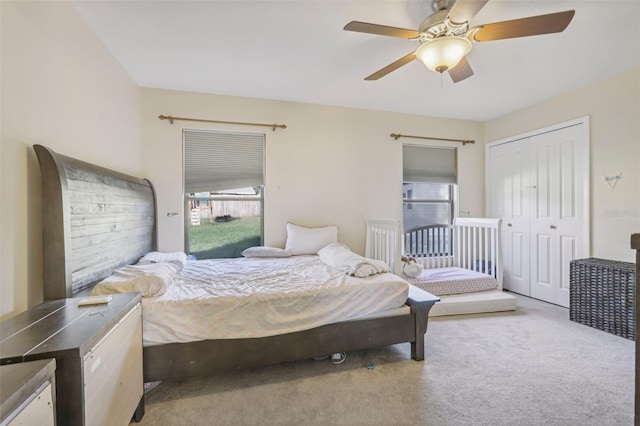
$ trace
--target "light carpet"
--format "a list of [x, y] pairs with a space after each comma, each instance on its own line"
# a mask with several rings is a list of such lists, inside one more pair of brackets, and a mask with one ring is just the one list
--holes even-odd
[[176, 382], [162, 382], [146, 394], [146, 413], [139, 425], [329, 425], [337, 424], [457, 426], [475, 425], [632, 425], [634, 409], [634, 342], [626, 339], [570, 321], [568, 309], [518, 295], [518, 311], [512, 312], [430, 318], [426, 339], [426, 354], [424, 362], [411, 361], [409, 343], [368, 351], [348, 353], [345, 363], [335, 365], [328, 361], [306, 360]]

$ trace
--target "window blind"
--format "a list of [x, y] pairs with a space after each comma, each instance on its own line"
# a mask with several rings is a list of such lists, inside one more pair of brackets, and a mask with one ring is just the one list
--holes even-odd
[[438, 147], [418, 145], [403, 144], [403, 182], [423, 182], [457, 184], [457, 148]]
[[184, 163], [184, 187], [185, 193], [193, 193], [232, 189], [264, 185], [264, 151], [265, 139], [264, 134], [244, 133], [224, 133], [220, 132], [184, 129], [183, 133]]

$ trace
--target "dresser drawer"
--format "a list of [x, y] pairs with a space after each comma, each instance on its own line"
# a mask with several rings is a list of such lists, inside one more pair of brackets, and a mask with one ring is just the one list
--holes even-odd
[[131, 421], [131, 416], [143, 395], [142, 358], [142, 347], [140, 343], [142, 339], [141, 307], [139, 304], [112, 329], [84, 358], [84, 389], [86, 425], [127, 425]]

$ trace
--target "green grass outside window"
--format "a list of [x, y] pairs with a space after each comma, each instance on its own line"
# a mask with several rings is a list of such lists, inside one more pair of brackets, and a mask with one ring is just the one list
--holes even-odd
[[243, 250], [252, 246], [257, 246], [261, 244], [261, 218], [258, 216], [235, 218], [228, 222], [211, 222], [209, 219], [203, 218], [199, 226], [189, 225], [189, 244], [190, 254], [194, 255], [198, 259], [225, 258], [240, 257]]

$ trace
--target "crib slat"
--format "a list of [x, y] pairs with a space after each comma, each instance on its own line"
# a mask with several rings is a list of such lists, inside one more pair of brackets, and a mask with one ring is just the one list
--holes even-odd
[[461, 264], [460, 254], [461, 250], [461, 233], [460, 228], [457, 228], [455, 233], [456, 239], [456, 245], [454, 253], [455, 258], [455, 262], [454, 266], [458, 266], [458, 268]]
[[459, 267], [465, 268], [465, 261], [467, 253], [467, 244], [466, 227], [462, 226], [464, 227], [460, 227], [461, 238], [461, 242], [460, 251], [461, 255]]
[[439, 263], [439, 267], [443, 267], [445, 259], [444, 260], [443, 244], [444, 228], [439, 228], [437, 231], [436, 248], [437, 246], [436, 250], [438, 257]]
[[493, 229], [492, 240], [493, 253], [494, 267], [495, 274], [497, 278], [498, 282], [498, 288], [502, 291], [503, 279], [502, 268], [503, 268], [502, 264], [501, 249], [500, 245], [501, 243], [500, 239], [501, 237], [499, 224], [497, 229]]
[[465, 226], [464, 228], [464, 232], [463, 245], [465, 249], [464, 251], [463, 268], [467, 268], [468, 270], [468, 259], [470, 254], [469, 233], [469, 228]]
[[488, 267], [489, 269], [488, 263], [490, 262], [489, 255], [488, 245], [489, 243], [489, 230], [488, 228], [484, 228], [484, 250], [482, 258], [485, 260], [483, 260], [483, 264], [482, 271], [487, 274], [489, 273]]
[[458, 262], [456, 266], [461, 267], [463, 267], [465, 249], [464, 240], [465, 242], [464, 235], [464, 227], [458, 227], [458, 254], [457, 252], [458, 258]]
[[441, 234], [441, 229], [437, 229], [434, 233], [434, 250], [436, 258], [436, 264], [438, 268], [442, 267], [442, 261], [440, 248], [440, 244], [439, 242]]
[[491, 238], [492, 254], [492, 259], [494, 262], [494, 270], [498, 278], [499, 283], [501, 283], [501, 265], [502, 261], [501, 248], [501, 243], [500, 239], [501, 239], [500, 229], [493, 229]]
[[473, 235], [473, 228], [471, 227], [467, 227], [468, 237], [468, 254], [465, 267], [468, 269], [471, 269], [471, 264], [473, 253], [473, 246], [474, 242]]
[[470, 260], [471, 265], [470, 263], [469, 269], [475, 269], [475, 265], [474, 264], [478, 257], [477, 254], [478, 256], [477, 250], [479, 241], [478, 238], [478, 234], [479, 228], [472, 228], [472, 246], [473, 252], [472, 256]]
[[491, 236], [491, 243], [492, 249], [491, 254], [491, 258], [495, 273], [498, 278], [500, 284], [499, 269], [500, 265], [499, 264], [500, 260], [498, 254], [498, 244], [497, 237], [499, 239], [498, 230], [493, 228]]

